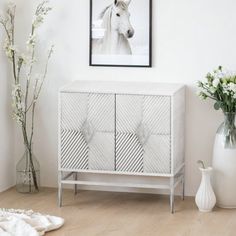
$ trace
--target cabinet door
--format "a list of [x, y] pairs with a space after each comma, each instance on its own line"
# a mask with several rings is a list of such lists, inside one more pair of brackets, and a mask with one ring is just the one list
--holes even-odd
[[114, 95], [79, 93], [61, 93], [61, 100], [61, 159], [60, 163], [62, 169], [72, 169], [109, 170], [114, 170], [114, 151], [115, 147], [114, 138], [115, 140], [114, 131], [115, 123], [114, 106]]
[[171, 105], [171, 101], [170, 97], [164, 96], [116, 95], [116, 120], [117, 124], [116, 129], [116, 171], [134, 172], [155, 173], [170, 173], [171, 161], [170, 141], [171, 123], [170, 109]]

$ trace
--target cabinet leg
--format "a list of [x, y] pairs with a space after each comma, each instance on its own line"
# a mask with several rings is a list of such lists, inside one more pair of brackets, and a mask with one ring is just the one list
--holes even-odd
[[59, 171], [58, 176], [58, 206], [61, 207], [62, 207], [62, 186], [61, 179], [62, 175], [61, 171]]
[[171, 177], [170, 182], [170, 209], [172, 214], [174, 214], [175, 211], [174, 206], [174, 177]]
[[186, 199], [185, 198], [185, 179], [184, 174], [183, 172], [182, 181], [182, 200]]
[[[76, 196], [78, 189], [77, 188], [77, 184], [75, 184], [74, 187], [74, 193]], [[78, 174], [76, 171], [74, 174], [74, 180], [77, 181], [78, 179]]]

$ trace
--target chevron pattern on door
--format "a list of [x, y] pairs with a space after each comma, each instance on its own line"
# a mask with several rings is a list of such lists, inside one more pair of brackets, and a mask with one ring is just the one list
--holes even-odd
[[159, 173], [166, 174], [171, 172], [171, 157], [171, 140], [169, 135], [151, 135], [146, 143], [144, 147], [144, 157], [143, 155], [144, 161], [144, 172], [149, 173]]
[[171, 132], [170, 124], [171, 116], [171, 98], [168, 96], [156, 96], [122, 95], [116, 95], [116, 124], [117, 122], [116, 131], [116, 170], [120, 171], [133, 172], [161, 173], [166, 174], [171, 173], [171, 140], [170, 136]]
[[142, 146], [138, 139], [137, 135], [130, 133], [117, 133], [116, 138], [116, 170], [118, 171], [133, 172], [143, 172], [143, 157], [144, 151]]
[[143, 118], [142, 122], [148, 127], [152, 134], [170, 134], [171, 130], [170, 129], [171, 120], [170, 122], [171, 117], [170, 113], [171, 109], [171, 98], [167, 96], [145, 96], [143, 99]]
[[116, 130], [117, 132], [128, 133], [135, 133], [136, 130], [139, 125], [141, 120], [142, 120], [142, 106], [143, 96], [127, 95], [116, 95]]
[[92, 170], [110, 170], [114, 171], [115, 169], [115, 155], [114, 157], [115, 148], [114, 133], [104, 133], [96, 132], [93, 137], [90, 143], [89, 144], [89, 169]]
[[89, 94], [85, 93], [62, 93], [61, 96], [61, 120], [60, 124], [62, 130], [81, 130], [83, 124], [87, 117], [88, 111], [88, 102]]
[[62, 168], [71, 169], [88, 169], [88, 146], [82, 132], [81, 132], [74, 130], [62, 130], [61, 133], [61, 166]]
[[98, 132], [109, 132], [114, 133], [115, 123], [115, 99], [114, 95], [102, 94], [91, 94], [89, 95], [88, 104], [88, 114], [87, 118], [89, 122], [93, 125], [95, 131]]
[[114, 95], [81, 93], [62, 93], [61, 100], [61, 107], [62, 111], [61, 120], [61, 167], [67, 169], [78, 169], [101, 170], [115, 170], [115, 133], [115, 100]]

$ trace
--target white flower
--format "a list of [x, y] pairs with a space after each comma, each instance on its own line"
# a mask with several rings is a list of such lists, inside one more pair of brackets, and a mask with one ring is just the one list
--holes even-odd
[[17, 46], [16, 45], [12, 45], [7, 38], [4, 43], [4, 49], [7, 56], [11, 61], [13, 57], [13, 53], [16, 52], [14, 53], [18, 52]]
[[198, 97], [202, 92], [204, 93], [205, 92], [204, 88], [200, 87], [198, 87], [196, 93]]
[[232, 92], [236, 93], [236, 84], [235, 84], [231, 82], [232, 83], [229, 83], [228, 87], [229, 85], [229, 90], [234, 91]]
[[207, 84], [208, 82], [208, 80], [205, 76], [202, 80], [202, 81], [203, 84]]
[[229, 86], [226, 84], [224, 84], [222, 85], [223, 89], [223, 93], [227, 95], [229, 95], [230, 91], [229, 90]]
[[220, 82], [220, 80], [221, 79], [218, 78], [214, 79], [212, 83], [213, 87], [217, 88]]
[[35, 46], [36, 38], [36, 34], [32, 34], [34, 35], [30, 35], [28, 41], [26, 42], [27, 46]]
[[8, 58], [8, 59], [12, 60], [13, 54], [12, 56], [12, 51], [10, 50], [5, 50], [6, 55]]
[[22, 55], [18, 56], [23, 60], [24, 65], [25, 64], [29, 63], [31, 59], [30, 56], [23, 53], [20, 54]]
[[8, 58], [11, 59], [12, 59], [12, 52], [9, 47], [10, 45], [10, 43], [8, 39], [6, 39], [4, 43], [4, 46], [3, 47]]
[[33, 26], [36, 28], [40, 26], [43, 22], [44, 18], [40, 15], [36, 16], [36, 17], [33, 21]]
[[209, 89], [212, 94], [214, 94], [216, 92], [216, 88], [212, 86], [209, 88]]
[[205, 89], [199, 88], [198, 88], [197, 92], [196, 92], [198, 97], [203, 100], [207, 98], [207, 96], [204, 90]]
[[224, 73], [224, 77], [229, 78], [234, 76], [234, 72], [232, 71], [226, 70]]
[[16, 51], [17, 53], [18, 50], [16, 45], [14, 45], [10, 44], [9, 46], [8, 44], [9, 49], [13, 51]]
[[215, 78], [220, 79], [227, 77], [226, 76], [226, 72], [218, 71], [217, 70], [215, 77]]
[[13, 1], [9, 1], [7, 5], [9, 9], [10, 7], [11, 9], [15, 7], [15, 3]]

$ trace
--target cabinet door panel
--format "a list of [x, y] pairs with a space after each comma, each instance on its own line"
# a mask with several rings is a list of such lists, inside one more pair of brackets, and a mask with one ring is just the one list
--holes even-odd
[[114, 170], [115, 168], [115, 160], [114, 156], [115, 148], [114, 133], [108, 133], [96, 132], [90, 142], [89, 147], [89, 169], [94, 170]]
[[142, 119], [142, 106], [143, 96], [127, 95], [116, 95], [116, 130], [117, 132], [128, 133], [135, 133], [136, 130]]
[[115, 154], [115, 141], [114, 129], [115, 125], [115, 100], [114, 95], [80, 93], [66, 93], [61, 95], [61, 167], [67, 169], [79, 169], [102, 170], [114, 170]]
[[119, 133], [118, 131], [116, 138], [116, 170], [118, 171], [133, 172], [143, 172], [143, 157], [144, 151], [142, 146], [136, 134], [128, 133]]
[[84, 93], [61, 93], [61, 128], [64, 130], [81, 130], [81, 128], [85, 120], [86, 120], [87, 114], [88, 94]]
[[81, 132], [74, 130], [62, 130], [61, 133], [61, 168], [68, 169], [88, 169], [88, 150], [89, 152], [88, 146], [82, 132]]
[[166, 174], [170, 173], [171, 169], [171, 151], [170, 144], [171, 146], [170, 140], [170, 136], [168, 135], [151, 135], [148, 139], [144, 146], [144, 172], [149, 173], [157, 173]]
[[171, 98], [167, 96], [145, 96], [143, 100], [143, 121], [142, 121], [149, 129], [152, 134], [170, 134], [171, 115], [170, 110], [171, 112]]
[[115, 112], [115, 106], [114, 95], [100, 94], [90, 94], [88, 101], [88, 120], [92, 125], [95, 131], [98, 132], [114, 132], [115, 118], [114, 114]]
[[171, 125], [171, 98], [167, 96], [150, 96], [116, 95], [116, 118], [117, 122], [116, 131], [116, 170], [120, 171], [152, 173], [170, 173], [171, 161], [170, 141]]

